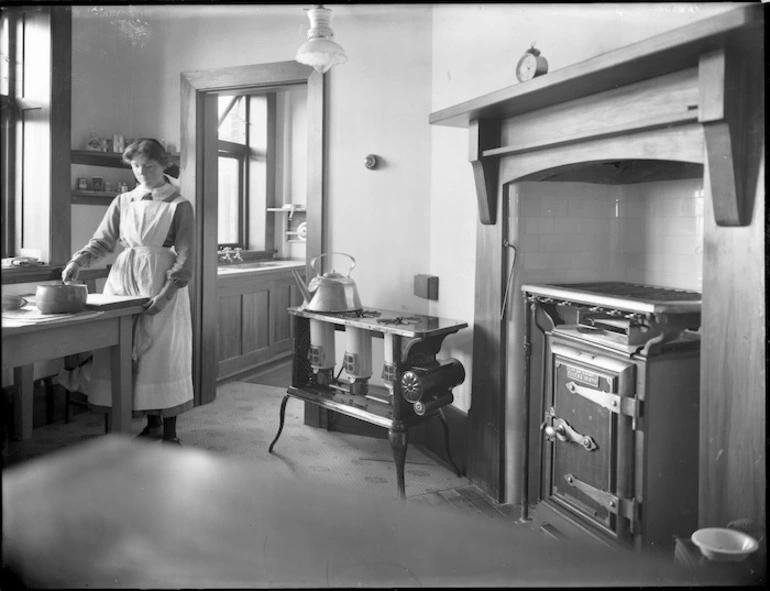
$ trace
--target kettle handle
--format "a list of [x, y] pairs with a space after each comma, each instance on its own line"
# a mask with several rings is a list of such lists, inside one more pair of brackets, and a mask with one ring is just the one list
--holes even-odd
[[310, 265], [316, 273], [316, 275], [321, 276], [322, 274], [321, 270], [315, 268], [315, 262], [323, 257], [336, 254], [348, 257], [351, 261], [350, 267], [348, 271], [347, 276], [352, 272], [356, 265], [355, 259], [350, 255], [345, 253], [339, 252], [326, 252], [328, 253], [323, 253], [315, 257], [311, 260]]

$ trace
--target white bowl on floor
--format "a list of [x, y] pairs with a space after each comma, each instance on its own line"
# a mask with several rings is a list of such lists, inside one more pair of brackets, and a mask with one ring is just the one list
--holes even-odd
[[702, 554], [710, 560], [720, 562], [737, 562], [745, 559], [759, 547], [756, 539], [740, 531], [727, 528], [704, 528], [693, 533], [690, 540], [700, 549]]

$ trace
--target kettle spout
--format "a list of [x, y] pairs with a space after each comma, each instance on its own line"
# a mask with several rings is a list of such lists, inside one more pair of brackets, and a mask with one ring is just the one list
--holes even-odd
[[305, 306], [309, 304], [312, 298], [312, 294], [299, 274], [296, 270], [292, 270], [295, 280], [299, 289], [302, 294]]

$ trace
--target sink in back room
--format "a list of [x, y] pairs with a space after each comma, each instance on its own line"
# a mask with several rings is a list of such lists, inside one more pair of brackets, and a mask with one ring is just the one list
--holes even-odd
[[224, 264], [220, 264], [217, 271], [219, 275], [223, 274], [249, 272], [270, 269], [304, 267], [304, 261], [290, 260], [266, 260], [264, 261], [253, 261], [238, 263]]

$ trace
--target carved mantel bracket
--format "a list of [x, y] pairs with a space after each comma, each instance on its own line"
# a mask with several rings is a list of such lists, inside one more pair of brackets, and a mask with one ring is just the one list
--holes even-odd
[[495, 119], [471, 120], [469, 127], [470, 144], [469, 157], [473, 170], [480, 220], [484, 224], [495, 224], [497, 216], [497, 195], [499, 172], [499, 157], [483, 157], [483, 150], [499, 147], [500, 122]]
[[756, 160], [760, 147], [756, 145], [756, 136], [763, 133], [764, 121], [751, 119], [751, 113], [757, 113], [762, 104], [761, 90], [763, 71], [760, 67], [762, 61], [762, 45], [755, 34], [744, 34], [740, 39], [734, 38], [719, 49], [700, 56], [698, 69], [699, 81], [699, 105], [698, 120], [703, 127], [715, 222], [721, 226], [744, 226], [750, 223], [753, 209], [754, 191], [757, 180]]

